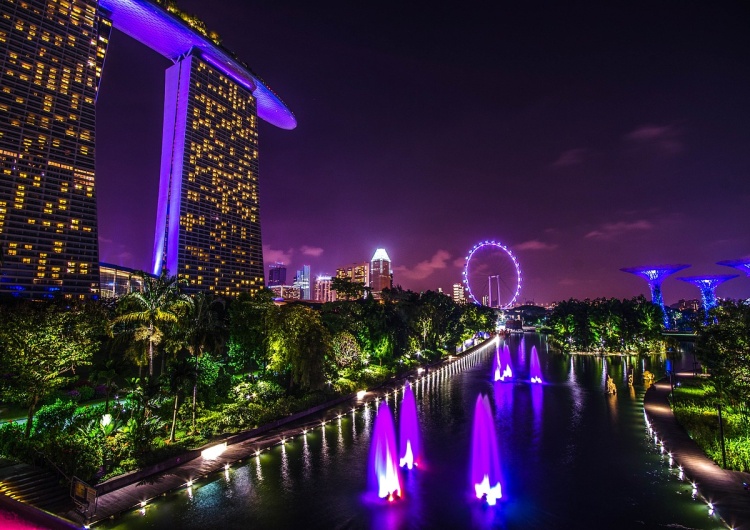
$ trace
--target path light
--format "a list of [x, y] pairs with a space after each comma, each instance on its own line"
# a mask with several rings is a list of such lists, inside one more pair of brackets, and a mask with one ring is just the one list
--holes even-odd
[[188, 488], [191, 488], [193, 484], [193, 481], [192, 480], [188, 480], [186, 484], [187, 489]]
[[201, 452], [201, 456], [206, 460], [214, 460], [225, 451], [227, 447], [227, 442], [222, 443], [218, 444], [205, 449]]
[[303, 435], [306, 435], [308, 431], [306, 428], [304, 429], [303, 430]]
[[365, 390], [361, 390], [357, 392], [357, 399], [360, 400], [364, 399], [365, 395], [366, 397], [367, 391]]
[[710, 501], [707, 505], [709, 510], [709, 512], [708, 510], [709, 515], [713, 515], [714, 511], [714, 507], [712, 503]]

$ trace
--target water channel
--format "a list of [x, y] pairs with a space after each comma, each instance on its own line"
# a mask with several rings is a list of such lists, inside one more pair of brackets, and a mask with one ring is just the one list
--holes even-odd
[[[547, 529], [568, 528], [724, 528], [720, 520], [709, 515], [705, 502], [693, 497], [690, 482], [678, 479], [678, 471], [647, 434], [643, 413], [643, 369], [662, 377], [666, 368], [664, 356], [632, 357], [565, 356], [549, 352], [543, 336], [529, 334], [507, 338], [517, 382], [492, 383], [491, 370], [495, 346], [479, 350], [453, 368], [414, 383], [424, 456], [423, 467], [403, 474], [404, 498], [392, 504], [374, 502], [366, 490], [369, 443], [376, 407], [341, 410], [342, 417], [279, 446], [148, 505], [142, 512], [135, 510], [96, 528], [129, 529], [234, 529], [359, 528], [386, 529], [457, 528]], [[483, 506], [472, 494], [469, 478], [472, 416], [478, 394], [488, 394], [492, 404], [503, 476], [503, 497], [496, 507]], [[531, 346], [537, 346], [545, 384], [528, 384]], [[691, 370], [693, 355], [681, 353], [675, 363], [678, 370]], [[619, 392], [611, 397], [604, 393], [607, 372], [614, 377]], [[627, 386], [628, 368], [633, 368], [635, 387]], [[396, 418], [399, 412], [392, 394], [388, 401]]]

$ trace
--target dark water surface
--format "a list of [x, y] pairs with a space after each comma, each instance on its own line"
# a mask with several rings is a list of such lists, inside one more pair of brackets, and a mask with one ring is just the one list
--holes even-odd
[[[367, 490], [367, 462], [375, 405], [346, 412], [341, 419], [313, 429], [306, 435], [196, 483], [191, 489], [178, 491], [149, 504], [142, 514], [136, 510], [97, 528], [210, 529], [297, 529], [367, 528], [378, 529], [461, 528], [557, 529], [580, 528], [628, 529], [651, 528], [724, 528], [719, 520], [709, 515], [705, 503], [692, 498], [690, 483], [678, 480], [678, 472], [647, 435], [642, 408], [644, 369], [663, 376], [665, 359], [658, 356], [638, 358], [554, 355], [548, 352], [544, 337], [528, 334], [508, 339], [516, 378], [528, 379], [531, 346], [537, 346], [546, 383], [542, 386], [525, 383], [491, 383], [490, 376], [494, 347], [487, 348], [454, 365], [453, 369], [414, 384], [426, 463], [417, 470], [403, 474], [404, 498], [391, 506], [373, 501]], [[503, 500], [495, 507], [482, 506], [473, 496], [469, 482], [470, 438], [474, 405], [478, 394], [487, 393], [493, 405], [503, 474]], [[615, 396], [604, 395], [605, 373], [611, 373], [619, 390]], [[692, 354], [677, 360], [677, 370], [692, 368]], [[627, 369], [635, 370], [635, 388], [627, 386]], [[397, 417], [392, 395], [388, 400]]]

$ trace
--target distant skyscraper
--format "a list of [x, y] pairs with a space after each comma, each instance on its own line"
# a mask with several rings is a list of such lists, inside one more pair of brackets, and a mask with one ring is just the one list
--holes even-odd
[[362, 263], [357, 263], [345, 268], [340, 268], [336, 270], [336, 278], [348, 279], [355, 283], [358, 283], [365, 287], [369, 287], [370, 283], [370, 264], [366, 262]]
[[282, 263], [277, 263], [270, 265], [269, 270], [269, 275], [267, 284], [269, 287], [274, 286], [286, 285], [286, 275], [287, 271], [286, 266]]
[[316, 278], [315, 285], [315, 300], [321, 302], [332, 302], [337, 300], [336, 292], [331, 290], [331, 276], [321, 275]]
[[3, 0], [0, 14], [0, 171], [0, 291], [30, 298], [44, 298], [58, 294], [78, 298], [96, 295], [99, 287], [97, 209], [95, 183], [95, 103], [111, 25], [99, 12], [97, 0], [42, 0], [15, 1]]
[[252, 93], [195, 55], [187, 55], [167, 70], [160, 190], [154, 250], [154, 274], [166, 269], [188, 281], [188, 289], [207, 290], [226, 295], [236, 295], [242, 292], [253, 292], [263, 287], [264, 277], [258, 197], [258, 156], [256, 102]]
[[462, 283], [454, 283], [452, 287], [453, 295], [453, 301], [457, 303], [462, 304], [466, 302], [465, 292], [464, 287]]
[[311, 300], [310, 265], [303, 265], [302, 269], [298, 270], [294, 282], [294, 287], [300, 288], [300, 299], [305, 300]]
[[391, 261], [385, 249], [377, 249], [371, 260], [370, 267], [370, 285], [374, 296], [378, 297], [384, 288], [392, 288]]

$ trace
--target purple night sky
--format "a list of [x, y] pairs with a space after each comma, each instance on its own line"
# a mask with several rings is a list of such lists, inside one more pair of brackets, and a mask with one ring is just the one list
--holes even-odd
[[[573, 297], [629, 297], [650, 292], [645, 281], [618, 269], [649, 264], [688, 263], [694, 265], [674, 276], [737, 273], [714, 262], [750, 256], [750, 31], [750, 7], [744, 2], [515, 3], [491, 8], [478, 4], [315, 2], [258, 2], [254, 0], [178, 0], [181, 9], [197, 15], [287, 103], [298, 119], [298, 128], [288, 132], [260, 122], [261, 213], [265, 262], [286, 261], [289, 280], [303, 263], [311, 265], [313, 274], [334, 273], [337, 267], [369, 260], [377, 247], [386, 248], [393, 262], [395, 283], [413, 290], [444, 288], [460, 280], [464, 257], [478, 240], [497, 239], [518, 255], [525, 277], [520, 299], [540, 303]], [[170, 62], [119, 32], [113, 32], [98, 103], [97, 150], [101, 261], [150, 270], [159, 173], [164, 73]], [[671, 277], [663, 285], [665, 303], [700, 296], [696, 287]], [[741, 276], [718, 287], [718, 296], [750, 297], [750, 278]]]

